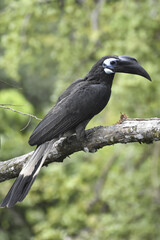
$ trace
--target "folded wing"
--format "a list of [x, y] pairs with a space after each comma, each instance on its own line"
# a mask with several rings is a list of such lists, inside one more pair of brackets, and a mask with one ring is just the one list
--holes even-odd
[[29, 145], [39, 145], [54, 138], [56, 138], [60, 135], [68, 131], [73, 129], [78, 126], [82, 122], [92, 118], [96, 114], [98, 113], [104, 108], [108, 101], [110, 96], [110, 90], [105, 85], [99, 84], [89, 84], [80, 87], [82, 88], [76, 89], [67, 96], [58, 101], [56, 105], [55, 105], [38, 125], [33, 132], [29, 140]]

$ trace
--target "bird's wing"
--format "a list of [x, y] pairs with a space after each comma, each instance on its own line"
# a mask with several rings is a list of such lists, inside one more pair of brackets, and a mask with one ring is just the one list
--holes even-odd
[[59, 102], [66, 97], [68, 97], [73, 91], [74, 89], [75, 91], [75, 86], [77, 88], [82, 87], [80, 86], [85, 84], [85, 78], [81, 78], [79, 79], [78, 79], [71, 84], [59, 97], [57, 101], [57, 104]]
[[99, 84], [89, 84], [77, 89], [68, 95], [70, 96], [64, 98], [55, 105], [38, 125], [33, 132], [29, 140], [29, 145], [39, 145], [54, 138], [59, 137], [59, 135], [64, 133], [76, 127], [81, 123], [86, 120], [90, 119], [104, 108], [108, 101], [110, 96], [110, 90], [105, 85]]

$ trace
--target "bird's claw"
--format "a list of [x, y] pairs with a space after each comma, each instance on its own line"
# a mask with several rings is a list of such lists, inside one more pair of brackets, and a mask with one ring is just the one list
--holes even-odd
[[83, 150], [84, 152], [89, 153], [94, 153], [98, 150], [94, 148], [89, 149], [88, 147], [84, 147]]

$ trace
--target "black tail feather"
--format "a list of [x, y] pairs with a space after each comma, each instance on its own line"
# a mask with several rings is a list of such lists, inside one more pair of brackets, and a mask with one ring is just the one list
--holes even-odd
[[27, 176], [21, 175], [21, 173], [15, 181], [8, 193], [1, 204], [0, 207], [2, 207], [2, 208], [6, 206], [9, 207], [13, 207], [19, 200], [19, 202], [23, 200], [29, 191], [33, 183], [36, 178], [37, 174], [36, 176], [34, 176], [35, 172], [37, 169], [40, 163], [40, 161], [39, 161], [31, 175]]
[[6, 206], [8, 206], [8, 205], [10, 202], [11, 197], [13, 192], [14, 192], [14, 190], [16, 187], [18, 183], [20, 183], [23, 177], [22, 175], [20, 176], [19, 174], [19, 176], [13, 184], [8, 193], [2, 202], [0, 206], [2, 208]]
[[4, 199], [0, 206], [1, 208], [6, 207], [13, 207], [19, 200], [19, 202], [23, 200], [25, 198], [29, 191], [32, 185], [35, 180], [37, 175], [45, 160], [53, 144], [53, 142], [49, 142], [51, 143], [46, 143], [39, 146], [35, 151], [27, 163], [21, 171], [18, 177], [15, 181], [8, 193]]

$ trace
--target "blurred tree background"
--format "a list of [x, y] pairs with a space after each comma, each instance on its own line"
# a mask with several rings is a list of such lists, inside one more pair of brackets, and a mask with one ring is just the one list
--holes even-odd
[[[135, 57], [149, 73], [153, 81], [152, 83], [138, 76], [122, 74], [117, 74], [112, 89], [112, 97], [106, 109], [92, 120], [88, 127], [113, 124], [119, 120], [120, 112], [124, 112], [131, 118], [160, 117], [159, 94], [160, 90], [159, 77], [160, 55], [160, 0], [154, 0], [93, 0], [0, 0], [0, 104], [7, 104], [17, 110], [32, 114], [42, 118], [56, 101], [59, 94], [75, 79], [85, 76], [95, 62], [104, 55], [112, 54], [119, 55], [127, 55]], [[160, 165], [159, 161], [160, 151], [160, 143], [145, 145], [136, 143], [127, 145], [118, 145], [106, 147], [94, 154], [76, 153], [62, 163], [54, 163], [42, 169], [27, 198], [20, 204], [11, 209], [0, 209], [0, 239], [7, 240], [26, 240], [30, 239], [39, 240], [107, 240], [160, 240]], [[1, 161], [29, 152], [33, 149], [27, 143], [29, 137], [38, 121], [33, 119], [27, 128], [26, 126], [30, 120], [27, 116], [0, 108], [0, 138], [1, 142], [0, 157]], [[0, 200], [3, 199], [13, 181], [11, 180], [0, 184]]]

